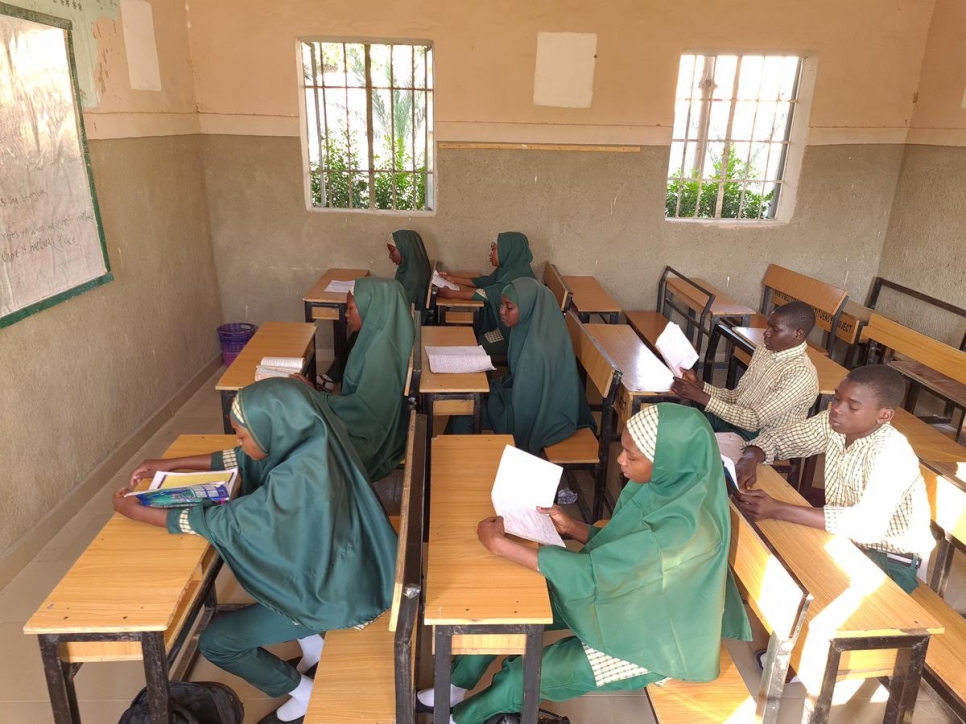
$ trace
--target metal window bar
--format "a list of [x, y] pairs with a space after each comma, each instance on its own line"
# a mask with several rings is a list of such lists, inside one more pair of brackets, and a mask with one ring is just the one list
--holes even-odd
[[715, 218], [721, 218], [726, 186], [728, 180], [728, 168], [730, 161], [734, 118], [736, 107], [736, 100], [738, 93], [738, 87], [741, 71], [743, 56], [738, 56], [736, 63], [729, 109], [728, 121], [726, 127], [724, 147], [721, 162], [721, 171], [719, 175], [717, 197], [715, 207]]

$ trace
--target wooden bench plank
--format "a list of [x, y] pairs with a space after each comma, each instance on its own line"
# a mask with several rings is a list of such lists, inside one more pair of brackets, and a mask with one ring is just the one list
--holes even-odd
[[700, 683], [671, 680], [662, 686], [650, 685], [646, 691], [658, 720], [662, 724], [695, 724], [701, 722], [716, 724], [723, 722], [755, 722], [756, 702], [749, 692], [728, 651], [722, 643], [720, 663], [721, 673], [714, 682]]

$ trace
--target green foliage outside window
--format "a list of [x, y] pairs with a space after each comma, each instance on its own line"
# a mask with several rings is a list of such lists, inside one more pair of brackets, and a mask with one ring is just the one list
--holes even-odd
[[[666, 193], [666, 218], [715, 218], [748, 219], [770, 218], [770, 207], [774, 199], [774, 189], [763, 195], [753, 190], [751, 186], [760, 175], [753, 164], [740, 160], [732, 151], [728, 153], [727, 169], [723, 157], [712, 157], [713, 172], [710, 177], [701, 178], [700, 174], [693, 172], [687, 177], [677, 171], [668, 182]], [[715, 210], [723, 181], [723, 197], [721, 215], [716, 217]]]

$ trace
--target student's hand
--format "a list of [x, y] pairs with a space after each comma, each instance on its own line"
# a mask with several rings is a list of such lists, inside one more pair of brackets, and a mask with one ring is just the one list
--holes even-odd
[[566, 535], [571, 536], [574, 522], [573, 518], [566, 513], [559, 505], [555, 504], [548, 508], [537, 506], [537, 511], [542, 514], [548, 515], [558, 533], [562, 536]]
[[762, 490], [756, 489], [740, 491], [734, 495], [741, 510], [745, 513], [753, 520], [763, 520], [777, 517], [776, 513], [782, 504], [774, 499]]
[[297, 380], [304, 383], [312, 389], [316, 390], [315, 384], [309, 380], [306, 376], [300, 373], [294, 373], [289, 375], [290, 378]]
[[452, 275], [450, 272], [440, 271], [438, 271], [439, 276], [445, 279], [449, 279]]
[[736, 463], [737, 484], [741, 490], [749, 490], [753, 488], [757, 479], [757, 468], [760, 463], [764, 462], [765, 456], [764, 452], [759, 448], [752, 446], [745, 448], [741, 458]]
[[693, 370], [682, 370], [682, 379], [687, 383], [701, 387], [703, 390], [703, 385], [699, 380], [696, 374]]
[[137, 497], [125, 497], [126, 494], [132, 492], [130, 488], [125, 487], [118, 490], [114, 495], [112, 500], [114, 511], [128, 518], [137, 519], [138, 510], [143, 507]]
[[675, 394], [685, 399], [693, 401], [703, 406], [710, 400], [710, 395], [704, 391], [703, 387], [694, 376], [695, 382], [688, 381], [687, 377], [674, 379], [671, 386], [671, 391]]
[[499, 541], [505, 540], [505, 531], [502, 517], [498, 516], [484, 519], [478, 525], [478, 538], [485, 548], [491, 552], [496, 553], [496, 548], [499, 544]]
[[438, 297], [447, 298], [455, 298], [455, 290], [450, 289], [445, 287], [439, 287], [437, 293]]
[[170, 472], [172, 468], [169, 460], [161, 459], [149, 459], [142, 462], [132, 473], [129, 484], [130, 488], [136, 488], [139, 482], [146, 478], [152, 478], [156, 472]]

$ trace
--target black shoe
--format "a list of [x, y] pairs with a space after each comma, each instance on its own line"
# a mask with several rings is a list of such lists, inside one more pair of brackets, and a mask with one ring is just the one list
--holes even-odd
[[415, 711], [417, 715], [422, 714], [434, 714], [434, 707], [424, 703], [419, 699], [417, 694], [415, 698]]
[[[538, 724], [570, 724], [570, 720], [565, 716], [560, 716], [546, 710], [540, 709], [539, 711]], [[494, 716], [487, 720], [484, 724], [520, 724], [521, 720], [521, 714], [517, 713], [502, 713]]]

